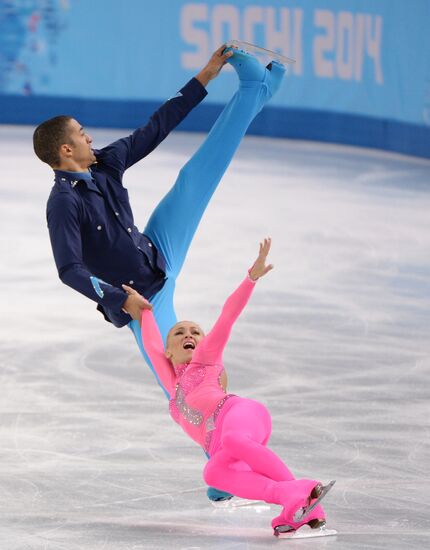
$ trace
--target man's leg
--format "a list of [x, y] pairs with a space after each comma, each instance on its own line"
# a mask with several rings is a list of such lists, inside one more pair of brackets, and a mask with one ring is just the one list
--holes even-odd
[[[208, 203], [227, 168], [249, 125], [280, 85], [285, 69], [276, 63], [272, 64], [271, 71], [261, 66], [253, 56], [236, 52], [230, 61], [237, 71], [240, 80], [239, 89], [224, 109], [202, 145], [188, 162], [181, 170], [174, 186], [162, 200], [153, 213], [144, 231], [165, 257], [167, 281], [161, 291], [151, 298], [154, 315], [165, 343], [169, 329], [176, 323], [176, 317], [173, 300], [176, 279], [180, 272], [193, 237]], [[160, 382], [142, 344], [140, 327], [136, 320], [128, 325], [133, 332], [141, 352], [167, 397], [168, 393]], [[213, 501], [232, 496], [209, 487], [208, 495]]]
[[174, 186], [162, 200], [153, 213], [144, 232], [162, 252], [166, 260], [170, 276], [177, 277], [182, 267], [190, 244], [205, 210], [250, 124], [279, 86], [285, 70], [280, 64], [272, 63], [271, 71], [263, 67], [252, 55], [236, 52], [229, 61], [235, 68], [239, 76], [239, 89], [221, 113], [202, 145], [181, 170]]
[[[280, 85], [285, 71], [284, 67], [274, 62], [270, 70], [262, 66], [254, 56], [236, 51], [229, 61], [234, 67], [239, 77], [239, 89], [223, 110], [203, 143], [193, 156], [181, 170], [174, 186], [161, 201], [152, 214], [144, 232], [163, 254], [166, 260], [166, 272], [167, 280], [160, 292], [150, 298], [154, 308], [154, 314], [161, 334], [165, 342], [169, 330], [176, 322], [173, 299], [176, 279], [181, 269], [193, 237], [209, 201], [227, 168], [249, 125]], [[134, 334], [141, 352], [155, 374], [154, 370], [142, 346], [139, 324], [133, 320], [129, 325]]]

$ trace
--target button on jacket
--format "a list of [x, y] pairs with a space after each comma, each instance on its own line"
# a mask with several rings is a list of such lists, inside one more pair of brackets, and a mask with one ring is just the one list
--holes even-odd
[[94, 150], [97, 161], [91, 168], [91, 174], [84, 178], [82, 174], [55, 170], [55, 182], [47, 203], [47, 219], [52, 248], [60, 280], [99, 304], [99, 309], [118, 327], [123, 326], [131, 320], [121, 309], [128, 295], [121, 288], [121, 284], [129, 284], [148, 299], [163, 287], [165, 279], [165, 260], [161, 253], [145, 235], [141, 234], [135, 225], [127, 191], [121, 183], [124, 171], [150, 153], [184, 118], [207, 94], [205, 88], [194, 77], [176, 95], [161, 106], [152, 116], [147, 124], [133, 132], [130, 136], [120, 139], [100, 150]]

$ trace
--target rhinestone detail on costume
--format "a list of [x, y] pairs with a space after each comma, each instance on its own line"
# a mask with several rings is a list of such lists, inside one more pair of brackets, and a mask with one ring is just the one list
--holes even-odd
[[[186, 395], [182, 388], [180, 384], [177, 384], [176, 389], [176, 393], [174, 401], [175, 407], [176, 409], [187, 422], [194, 425], [200, 425], [203, 421], [203, 415], [197, 410], [192, 408], [187, 405], [185, 397]], [[172, 407], [170, 407], [171, 413], [172, 411]]]
[[189, 368], [188, 364], [178, 366], [176, 373], [179, 378], [179, 381], [176, 386], [176, 394], [174, 399], [170, 406], [170, 411], [173, 418], [178, 421], [180, 414], [188, 423], [195, 425], [200, 425], [203, 421], [203, 414], [198, 410], [187, 405], [186, 400], [186, 396], [192, 391], [205, 379], [206, 369], [203, 365], [195, 368]]
[[227, 400], [232, 397], [235, 397], [235, 394], [228, 394], [218, 403], [214, 412], [211, 416], [207, 418], [205, 425], [207, 432], [205, 442], [205, 451], [208, 452], [212, 438], [213, 432], [216, 426], [216, 420], [222, 408]]
[[181, 389], [184, 395], [186, 396], [198, 386], [199, 386], [204, 379], [206, 374], [206, 367], [202, 366], [192, 367], [187, 369], [181, 373], [178, 385]]

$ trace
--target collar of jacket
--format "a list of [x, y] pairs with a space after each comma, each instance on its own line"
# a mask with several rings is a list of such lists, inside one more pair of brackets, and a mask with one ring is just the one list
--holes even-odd
[[101, 193], [94, 181], [90, 172], [86, 173], [78, 172], [72, 172], [60, 170], [55, 170], [55, 183], [60, 187], [69, 187], [73, 189], [79, 184], [84, 184], [89, 190]]

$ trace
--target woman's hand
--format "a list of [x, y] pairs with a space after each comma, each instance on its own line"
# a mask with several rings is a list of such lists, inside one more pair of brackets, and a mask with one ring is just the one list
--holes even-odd
[[249, 271], [249, 275], [252, 280], [255, 281], [273, 269], [274, 266], [271, 264], [266, 265], [266, 261], [271, 245], [271, 238], [265, 238], [263, 242], [264, 243], [260, 243], [260, 247], [259, 254], [255, 262], [252, 267]]
[[149, 301], [142, 296], [134, 289], [126, 285], [122, 285], [122, 287], [128, 296], [122, 307], [123, 311], [127, 313], [134, 319], [140, 322], [143, 309], [148, 309], [152, 310], [152, 306]]

